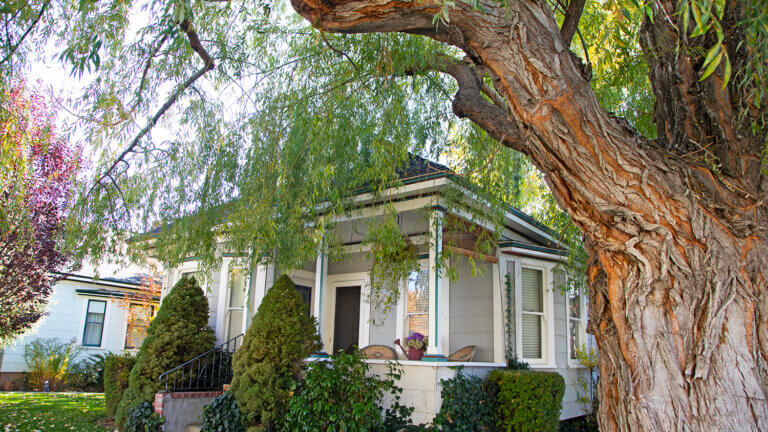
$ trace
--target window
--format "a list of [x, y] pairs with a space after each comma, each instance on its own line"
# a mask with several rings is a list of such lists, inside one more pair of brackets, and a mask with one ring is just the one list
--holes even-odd
[[243, 333], [243, 325], [247, 283], [246, 273], [244, 269], [235, 269], [230, 272], [229, 287], [229, 296], [227, 312], [227, 329], [226, 340], [229, 340]]
[[522, 338], [522, 357], [525, 359], [544, 359], [543, 337], [545, 329], [544, 310], [543, 273], [541, 270], [527, 268], [523, 268], [521, 274], [521, 316]]
[[584, 338], [585, 333], [584, 328], [584, 322], [583, 297], [580, 293], [568, 291], [568, 318], [569, 340], [569, 360], [576, 360], [576, 349], [581, 348], [584, 343], [585, 343]]
[[311, 294], [312, 288], [308, 286], [296, 285], [296, 288], [300, 294], [303, 300], [307, 307], [306, 313], [308, 317], [310, 315], [311, 303]]
[[429, 277], [428, 270], [421, 270], [410, 273], [407, 282], [407, 315], [408, 335], [418, 332], [424, 335], [428, 335], [429, 327]]
[[126, 333], [125, 349], [138, 349], [146, 336], [146, 332], [154, 312], [153, 306], [138, 304], [130, 304], [128, 312], [128, 321]]
[[102, 338], [106, 307], [106, 301], [93, 300], [89, 300], [88, 303], [82, 345], [90, 347], [100, 347], [102, 342]]

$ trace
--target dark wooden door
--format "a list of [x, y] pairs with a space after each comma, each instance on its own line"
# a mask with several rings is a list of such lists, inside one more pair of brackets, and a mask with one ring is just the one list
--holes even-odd
[[358, 345], [359, 329], [360, 305], [361, 286], [348, 286], [346, 287], [337, 287], [336, 292], [335, 320], [334, 333], [334, 342], [333, 353], [338, 352], [340, 350], [348, 350], [353, 346]]

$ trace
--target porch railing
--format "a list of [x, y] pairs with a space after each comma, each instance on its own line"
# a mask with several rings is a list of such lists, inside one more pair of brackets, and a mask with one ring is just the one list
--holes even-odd
[[160, 375], [159, 380], [163, 382], [164, 390], [173, 392], [192, 391], [204, 391], [221, 390], [224, 384], [230, 383], [232, 378], [232, 363], [233, 353], [242, 345], [243, 333], [218, 346]]

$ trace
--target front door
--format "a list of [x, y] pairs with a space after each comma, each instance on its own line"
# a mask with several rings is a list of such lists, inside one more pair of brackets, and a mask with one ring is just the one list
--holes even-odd
[[352, 347], [357, 345], [359, 340], [359, 327], [361, 286], [336, 287], [336, 298], [333, 353], [337, 353], [340, 350], [351, 351]]

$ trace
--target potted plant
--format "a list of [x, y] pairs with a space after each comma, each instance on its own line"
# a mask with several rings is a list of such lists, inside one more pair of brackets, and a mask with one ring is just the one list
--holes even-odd
[[409, 360], [420, 360], [423, 358], [428, 342], [427, 336], [417, 332], [415, 332], [408, 337], [405, 344], [408, 348], [407, 352], [401, 344], [399, 339], [395, 340], [395, 344], [400, 347], [400, 348]]

